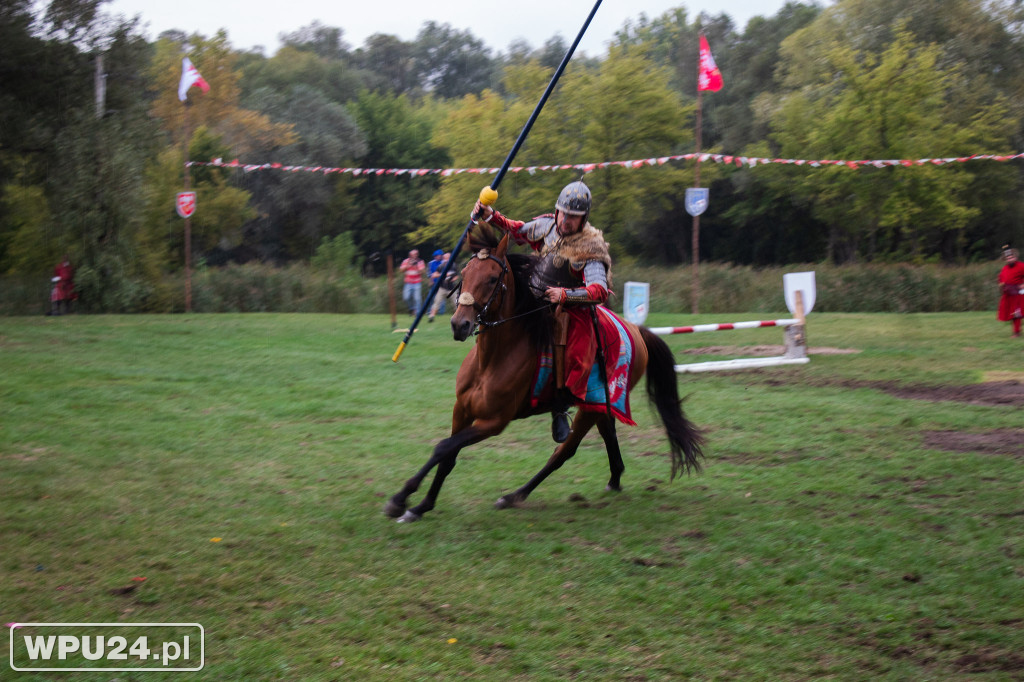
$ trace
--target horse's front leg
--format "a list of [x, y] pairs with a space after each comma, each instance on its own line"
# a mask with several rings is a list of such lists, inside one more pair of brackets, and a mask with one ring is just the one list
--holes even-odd
[[567, 440], [556, 448], [548, 461], [541, 470], [522, 487], [499, 498], [494, 505], [498, 510], [516, 506], [524, 502], [534, 489], [552, 473], [558, 469], [576, 453], [578, 446], [597, 420], [595, 413], [585, 411], [581, 409], [577, 413], [573, 422], [570, 435]]
[[446, 453], [438, 451], [445, 441], [443, 441], [436, 446], [432, 455], [424, 466], [411, 478], [406, 481], [401, 490], [389, 499], [384, 508], [384, 513], [389, 517], [401, 519], [407, 512], [407, 498], [418, 490], [422, 482], [432, 469], [440, 463]]
[[[407, 481], [400, 492], [391, 498], [385, 506], [385, 513], [401, 522], [407, 523], [420, 520], [425, 513], [433, 509], [446, 477], [454, 468], [457, 456], [461, 449], [497, 434], [502, 431], [508, 421], [494, 420], [478, 420], [471, 425], [457, 432], [437, 444], [431, 457], [415, 476]], [[406, 510], [407, 497], [417, 491], [423, 480], [436, 465], [437, 471], [433, 481], [427, 493], [419, 504]]]
[[461, 402], [457, 400], [453, 410], [451, 436], [437, 444], [431, 456], [423, 467], [411, 478], [406, 481], [401, 490], [389, 499], [384, 508], [384, 513], [388, 516], [396, 519], [402, 517], [407, 511], [407, 498], [418, 490], [423, 481], [433, 468], [439, 464], [445, 457], [457, 455], [458, 447], [454, 451], [455, 455], [451, 455], [451, 441], [458, 434], [472, 426], [473, 419], [467, 412]]

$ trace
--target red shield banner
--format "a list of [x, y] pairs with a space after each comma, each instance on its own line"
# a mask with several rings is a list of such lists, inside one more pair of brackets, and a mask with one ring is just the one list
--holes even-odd
[[187, 192], [179, 192], [176, 196], [176, 210], [179, 216], [183, 218], [189, 218], [195, 213], [196, 207], [196, 193], [192, 191]]

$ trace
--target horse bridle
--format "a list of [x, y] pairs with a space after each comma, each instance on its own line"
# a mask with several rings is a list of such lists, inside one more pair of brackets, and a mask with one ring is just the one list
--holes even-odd
[[[473, 334], [480, 334], [483, 329], [495, 327], [510, 321], [524, 317], [552, 307], [556, 304], [549, 303], [511, 317], [491, 321], [484, 319], [493, 303], [497, 297], [498, 293], [508, 291], [504, 280], [509, 268], [507, 259], [501, 260], [489, 253], [489, 250], [481, 250], [474, 256], [482, 260], [492, 260], [500, 265], [502, 270], [497, 282], [486, 303], [482, 306], [477, 303], [472, 295], [467, 292], [461, 292], [457, 300], [458, 305], [470, 305], [477, 311], [476, 324], [478, 328]], [[459, 287], [461, 291], [461, 282]]]
[[504, 323], [507, 319], [500, 319], [496, 321], [491, 321], [484, 319], [497, 298], [499, 293], [507, 291], [507, 286], [505, 282], [505, 276], [509, 270], [507, 259], [500, 259], [493, 255], [487, 250], [482, 250], [474, 256], [481, 260], [491, 260], [497, 263], [501, 268], [501, 273], [485, 304], [481, 306], [469, 292], [462, 291], [457, 300], [458, 305], [471, 305], [477, 312], [476, 323], [478, 327], [492, 327]]

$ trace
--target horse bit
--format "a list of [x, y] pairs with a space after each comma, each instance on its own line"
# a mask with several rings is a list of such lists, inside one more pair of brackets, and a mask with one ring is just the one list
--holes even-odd
[[461, 291], [456, 304], [472, 306], [477, 312], [476, 322], [478, 328], [473, 334], [479, 334], [483, 329], [497, 326], [517, 318], [532, 314], [551, 306], [549, 305], [543, 306], [519, 315], [508, 318], [502, 318], [495, 321], [491, 321], [484, 319], [497, 297], [498, 293], [507, 291], [507, 286], [504, 281], [505, 275], [509, 272], [508, 259], [499, 259], [491, 254], [489, 250], [485, 249], [478, 252], [475, 257], [481, 260], [492, 260], [501, 266], [501, 273], [485, 304], [480, 306], [470, 292]]

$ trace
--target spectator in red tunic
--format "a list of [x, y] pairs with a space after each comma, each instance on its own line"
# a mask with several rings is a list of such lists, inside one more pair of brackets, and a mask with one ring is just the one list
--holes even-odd
[[54, 268], [54, 276], [52, 280], [54, 284], [51, 294], [51, 314], [58, 315], [70, 312], [71, 301], [78, 298], [74, 288], [74, 269], [70, 262], [69, 257], [65, 255], [63, 261]]
[[999, 272], [999, 286], [1003, 294], [999, 300], [999, 320], [1013, 323], [1013, 335], [1019, 338], [1021, 319], [1024, 315], [1024, 263], [1020, 263], [1020, 255], [1016, 249], [1012, 249], [1008, 246], [1003, 246], [1003, 259], [1007, 262]]
[[403, 288], [403, 300], [406, 304], [410, 315], [414, 315], [420, 309], [422, 300], [421, 285], [426, 268], [426, 264], [419, 257], [418, 249], [414, 249], [409, 252], [409, 256], [402, 262], [399, 269], [404, 273]]

